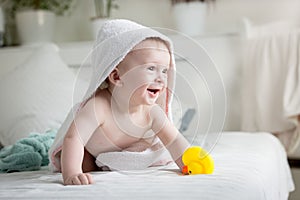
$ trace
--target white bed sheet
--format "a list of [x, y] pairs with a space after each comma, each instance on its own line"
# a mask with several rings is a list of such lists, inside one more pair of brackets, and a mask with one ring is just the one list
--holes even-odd
[[85, 186], [63, 186], [62, 181], [61, 174], [57, 173], [52, 173], [45, 168], [39, 171], [13, 173], [9, 174], [0, 174], [0, 199], [111, 199], [173, 199], [200, 199], [211, 200], [209, 199], [235, 200], [247, 199], [256, 200], [264, 199], [277, 200], [288, 199], [288, 193], [294, 189], [294, 185], [283, 147], [275, 137], [267, 133], [254, 134], [238, 132], [223, 133], [212, 153], [215, 162], [215, 171], [213, 175], [202, 175], [184, 176], [180, 174], [175, 165], [171, 165], [166, 168], [152, 169], [140, 171], [122, 172], [92, 172], [96, 184]]

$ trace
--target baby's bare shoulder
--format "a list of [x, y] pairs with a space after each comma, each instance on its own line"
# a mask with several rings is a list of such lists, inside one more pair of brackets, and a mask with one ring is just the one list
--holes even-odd
[[166, 122], [169, 122], [169, 120], [166, 114], [162, 108], [158, 105], [153, 105], [151, 108], [150, 112], [150, 116], [152, 120], [152, 128], [153, 130], [157, 130], [161, 129], [161, 127], [165, 126]]
[[159, 105], [155, 104], [156, 105], [151, 106], [149, 110], [150, 115], [152, 120], [155, 121], [160, 121], [165, 119], [166, 117], [167, 119], [166, 113], [164, 111]]
[[95, 119], [99, 122], [103, 121], [105, 114], [106, 110], [109, 109], [109, 106], [107, 102], [108, 102], [106, 97], [102, 95], [97, 94], [93, 96], [92, 96], [81, 109], [79, 113], [77, 113], [81, 116], [84, 116], [91, 119], [92, 118], [97, 118]]

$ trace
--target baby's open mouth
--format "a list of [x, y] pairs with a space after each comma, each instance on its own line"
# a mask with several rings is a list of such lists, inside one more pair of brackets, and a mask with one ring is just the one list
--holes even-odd
[[149, 89], [148, 87], [147, 91], [155, 95], [157, 93], [161, 90], [157, 89]]

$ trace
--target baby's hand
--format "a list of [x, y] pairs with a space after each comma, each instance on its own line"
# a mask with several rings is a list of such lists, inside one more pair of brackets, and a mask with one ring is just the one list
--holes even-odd
[[64, 181], [64, 185], [85, 185], [92, 184], [93, 182], [93, 180], [91, 174], [87, 173], [82, 173], [66, 178]]

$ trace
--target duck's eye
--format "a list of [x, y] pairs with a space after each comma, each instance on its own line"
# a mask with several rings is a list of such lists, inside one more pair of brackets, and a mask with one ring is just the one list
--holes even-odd
[[193, 171], [189, 171], [189, 174], [193, 173], [191, 172]]

